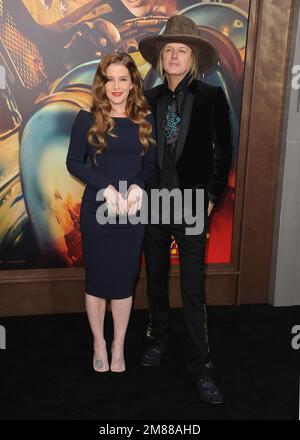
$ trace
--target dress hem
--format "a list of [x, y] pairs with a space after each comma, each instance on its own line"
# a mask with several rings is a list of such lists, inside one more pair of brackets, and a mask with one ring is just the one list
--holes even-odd
[[110, 297], [112, 296], [107, 297], [98, 295], [96, 293], [92, 293], [86, 292], [84, 293], [90, 296], [93, 296], [98, 298], [111, 300], [111, 299], [115, 300], [116, 299], [125, 299], [130, 297], [134, 294], [131, 293], [130, 295], [115, 297]]

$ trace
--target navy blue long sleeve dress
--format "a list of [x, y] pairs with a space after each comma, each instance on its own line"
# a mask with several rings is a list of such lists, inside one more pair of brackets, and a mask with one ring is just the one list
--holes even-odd
[[[134, 225], [129, 222], [125, 224], [99, 224], [96, 218], [96, 211], [104, 201], [96, 201], [96, 193], [111, 184], [119, 191], [119, 181], [127, 181], [127, 189], [132, 184], [136, 184], [143, 188], [153, 175], [156, 168], [156, 146], [151, 143], [144, 157], [139, 154], [144, 150], [139, 138], [139, 126], [128, 118], [114, 117], [115, 124], [114, 133], [118, 136], [114, 138], [105, 134], [107, 148], [105, 152], [96, 156], [97, 166], [93, 163], [94, 148], [88, 141], [86, 135], [94, 120], [93, 114], [84, 110], [80, 110], [75, 119], [73, 124], [66, 162], [68, 171], [86, 184], [82, 199], [80, 214], [80, 226], [82, 241], [83, 258], [85, 269], [85, 292], [93, 296], [110, 299], [122, 299], [132, 295], [139, 269], [139, 265], [145, 228], [144, 224], [139, 223]], [[154, 131], [154, 122], [151, 113], [145, 117], [152, 125]], [[90, 160], [90, 165], [87, 165], [87, 156]], [[156, 137], [153, 131], [152, 137]]]

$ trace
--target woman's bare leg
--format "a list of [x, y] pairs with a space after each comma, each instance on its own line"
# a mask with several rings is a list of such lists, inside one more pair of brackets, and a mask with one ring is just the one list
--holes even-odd
[[124, 352], [124, 342], [129, 319], [132, 306], [132, 296], [124, 299], [119, 299], [111, 300], [111, 307], [114, 325], [114, 338], [111, 349], [112, 355], [111, 365], [110, 367], [111, 371], [120, 372], [125, 371], [126, 367], [125, 365]]
[[106, 299], [96, 297], [85, 293], [85, 299], [86, 309], [90, 325], [94, 338], [94, 345], [93, 368], [97, 371], [103, 372], [109, 370], [108, 355], [107, 357], [106, 342], [104, 336], [104, 322], [106, 307]]

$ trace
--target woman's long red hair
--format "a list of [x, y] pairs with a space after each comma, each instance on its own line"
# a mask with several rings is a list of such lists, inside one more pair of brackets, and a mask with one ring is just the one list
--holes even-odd
[[152, 128], [151, 124], [144, 118], [150, 112], [150, 108], [142, 92], [143, 89], [141, 76], [135, 63], [131, 57], [126, 53], [116, 52], [105, 56], [100, 62], [97, 68], [93, 83], [92, 92], [92, 102], [91, 111], [94, 115], [95, 121], [93, 125], [88, 131], [87, 136], [89, 143], [95, 147], [94, 161], [96, 164], [96, 156], [103, 153], [107, 147], [104, 137], [105, 133], [115, 138], [116, 136], [113, 132], [115, 125], [114, 119], [110, 115], [112, 108], [105, 91], [105, 85], [108, 80], [106, 74], [108, 66], [112, 64], [120, 64], [124, 66], [128, 69], [133, 86], [128, 95], [126, 106], [126, 112], [128, 117], [139, 126], [139, 139], [144, 148], [142, 154], [145, 154], [149, 147], [149, 143], [155, 143], [154, 139], [151, 138]]

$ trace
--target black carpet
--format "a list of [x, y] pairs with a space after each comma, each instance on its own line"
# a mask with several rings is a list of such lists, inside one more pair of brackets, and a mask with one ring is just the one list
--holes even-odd
[[[224, 395], [224, 405], [210, 406], [200, 401], [196, 390], [187, 373], [185, 363], [185, 330], [181, 308], [172, 310], [172, 339], [161, 366], [154, 368], [139, 367], [139, 359], [146, 342], [144, 335], [148, 321], [148, 311], [133, 311], [126, 338], [126, 355], [127, 373], [124, 378], [107, 375], [92, 374], [92, 339], [86, 313], [2, 318], [0, 322], [6, 329], [6, 350], [0, 350], [0, 377], [1, 385], [0, 420], [16, 419], [115, 420], [223, 420], [255, 419], [272, 420], [299, 419], [299, 394], [300, 350], [293, 350], [291, 344], [292, 337], [291, 330], [294, 325], [300, 325], [300, 307], [276, 308], [268, 305], [238, 306], [208, 307], [210, 344], [215, 366], [215, 380]], [[108, 312], [105, 326], [106, 338], [109, 346], [112, 336], [112, 319]]]

